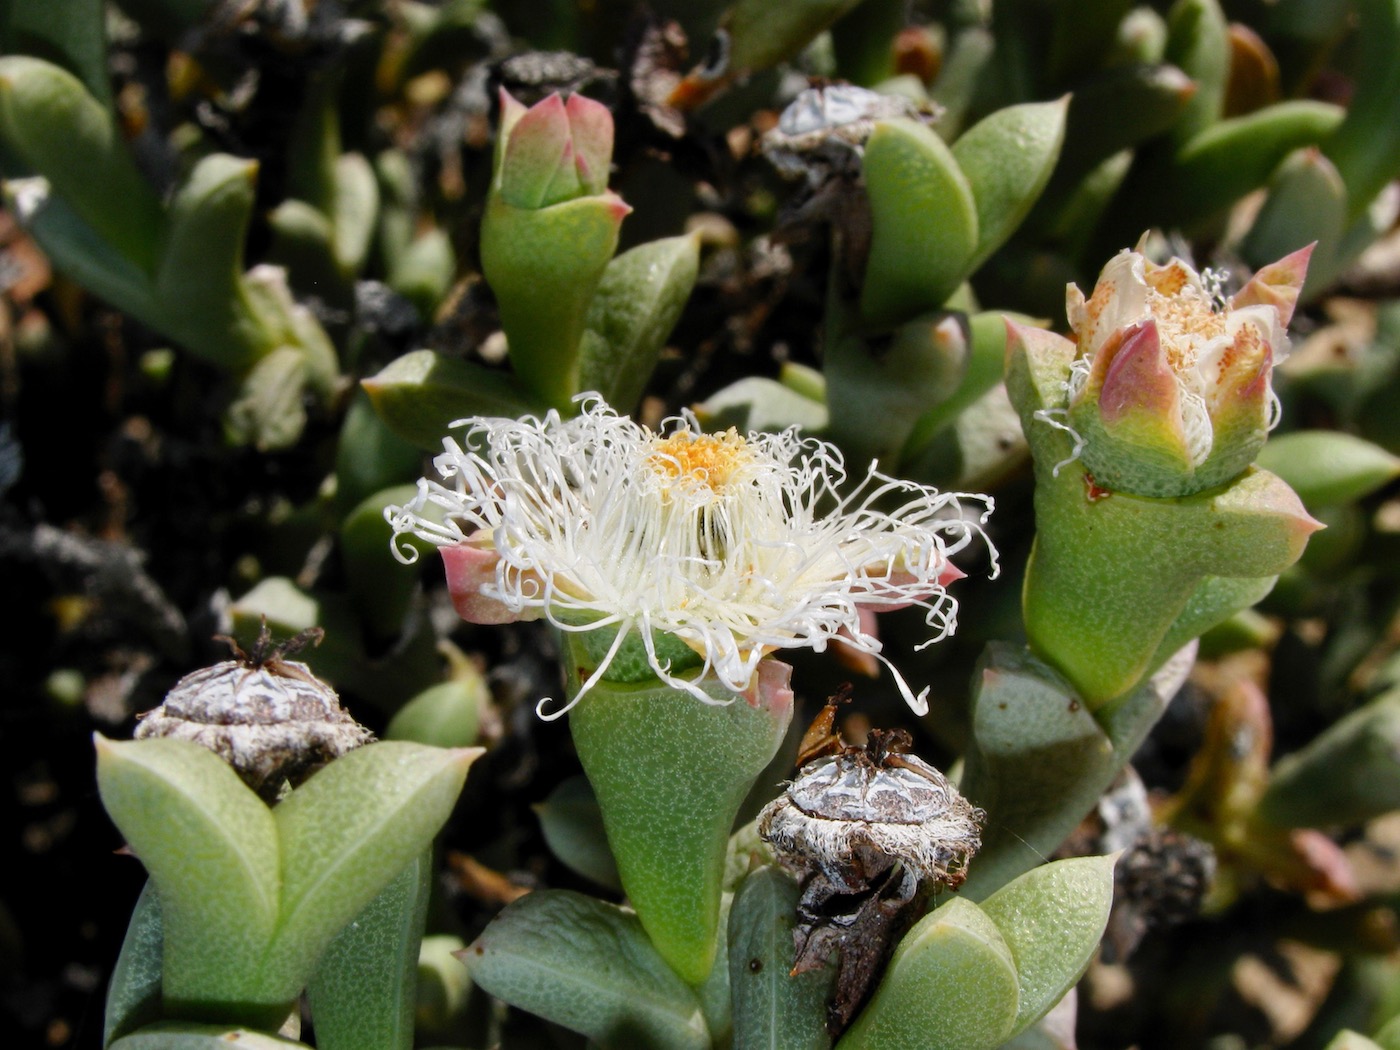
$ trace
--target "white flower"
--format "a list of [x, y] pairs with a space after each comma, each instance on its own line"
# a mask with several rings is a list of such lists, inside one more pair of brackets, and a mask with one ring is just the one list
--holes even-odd
[[[595, 395], [582, 395], [582, 414], [566, 421], [552, 410], [542, 419], [467, 418], [464, 444], [447, 437], [434, 466], [443, 480], [421, 479], [415, 500], [386, 510], [400, 561], [412, 562], [417, 551], [397, 537], [407, 532], [442, 546], [458, 612], [479, 624], [543, 616], [564, 632], [616, 629], [607, 653], [562, 714], [602, 677], [626, 639], [639, 637], [651, 669], [663, 682], [715, 703], [695, 682], [711, 674], [736, 694], [748, 689], [760, 660], [772, 650], [805, 647], [820, 651], [835, 637], [891, 666], [903, 696], [916, 713], [925, 713], [927, 688], [917, 697], [880, 652], [881, 642], [861, 627], [860, 609], [924, 608], [933, 643], [955, 628], [956, 604], [943, 585], [962, 576], [948, 558], [974, 540], [992, 505], [989, 497], [947, 493], [885, 476], [873, 469], [847, 496], [837, 491], [847, 477], [837, 448], [795, 432], [706, 435], [691, 415], [668, 420], [660, 434], [614, 412]], [[680, 677], [658, 648], [657, 635], [673, 635], [701, 657], [701, 675]], [[905, 501], [891, 512], [876, 507], [901, 498]]]

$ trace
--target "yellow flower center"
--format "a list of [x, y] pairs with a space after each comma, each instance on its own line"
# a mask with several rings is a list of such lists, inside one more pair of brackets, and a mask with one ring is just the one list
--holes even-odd
[[753, 458], [746, 439], [733, 428], [716, 435], [696, 434], [683, 430], [655, 442], [647, 460], [648, 466], [667, 480], [701, 483], [717, 494], [723, 489], [735, 473]]

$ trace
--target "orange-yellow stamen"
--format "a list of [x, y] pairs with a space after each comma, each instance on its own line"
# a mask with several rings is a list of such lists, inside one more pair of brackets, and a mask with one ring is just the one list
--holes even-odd
[[733, 427], [717, 435], [696, 434], [683, 430], [655, 442], [647, 461], [649, 466], [665, 478], [693, 480], [705, 484], [714, 492], [720, 492], [742, 465], [750, 461], [751, 455], [746, 441]]

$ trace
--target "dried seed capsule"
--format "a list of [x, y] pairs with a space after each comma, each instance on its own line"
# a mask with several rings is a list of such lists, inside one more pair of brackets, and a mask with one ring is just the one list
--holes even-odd
[[[905, 753], [912, 741], [905, 731], [873, 731], [866, 747], [843, 747], [834, 733], [804, 752], [834, 747], [836, 752], [806, 763], [784, 793], [761, 812], [757, 829], [783, 863], [803, 877], [803, 893], [796, 910], [794, 974], [822, 966], [835, 951], [839, 973], [828, 1012], [828, 1029], [834, 1038], [847, 1026], [885, 966], [891, 947], [919, 915], [923, 898], [938, 887], [956, 888], [965, 879], [967, 862], [980, 846], [981, 811], [972, 806], [937, 769]], [[830, 733], [835, 707], [829, 704], [807, 737]]]
[[843, 893], [863, 889], [873, 877], [900, 861], [914, 878], [954, 888], [964, 881], [967, 861], [980, 846], [980, 812], [962, 797], [942, 773], [915, 756], [897, 753], [900, 746], [907, 746], [907, 733], [874, 731], [867, 749], [852, 748], [807, 764], [781, 797], [768, 805], [760, 817], [759, 832], [794, 869], [818, 869]]
[[187, 740], [211, 750], [230, 764], [250, 787], [271, 803], [287, 783], [296, 786], [327, 762], [374, 739], [373, 734], [353, 720], [341, 706], [334, 690], [315, 676], [305, 664], [284, 659], [313, 637], [318, 642], [321, 631], [305, 632], [281, 646], [271, 645], [266, 627], [250, 654], [234, 645], [237, 657], [185, 675], [167, 694], [163, 705], [143, 715], [134, 735], [137, 739], [167, 737]]

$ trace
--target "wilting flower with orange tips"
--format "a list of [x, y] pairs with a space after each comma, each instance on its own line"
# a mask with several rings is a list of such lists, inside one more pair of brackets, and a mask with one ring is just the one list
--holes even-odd
[[[697, 684], [712, 675], [735, 694], [748, 690], [762, 657], [780, 648], [822, 648], [836, 638], [887, 663], [878, 640], [861, 628], [860, 610], [920, 606], [936, 641], [954, 630], [956, 605], [944, 586], [963, 575], [949, 559], [979, 535], [992, 501], [981, 495], [948, 494], [871, 471], [850, 493], [838, 492], [847, 475], [836, 447], [789, 430], [779, 434], [704, 434], [690, 415], [668, 420], [660, 434], [616, 413], [595, 396], [585, 396], [577, 418], [469, 419], [463, 445], [449, 437], [435, 465], [442, 480], [422, 479], [415, 500], [385, 512], [397, 535], [410, 532], [441, 547], [456, 608], [470, 622], [493, 623], [544, 616], [563, 631], [585, 636], [596, 654], [596, 669], [568, 707], [600, 679], [633, 680], [653, 676], [713, 704], [714, 698]], [[896, 671], [898, 687], [916, 713], [926, 711], [925, 692], [915, 695]], [[417, 551], [396, 541], [400, 560], [413, 561]]]
[[1083, 463], [1101, 488], [1163, 498], [1190, 494], [1230, 481], [1252, 463], [1276, 418], [1277, 403], [1271, 388], [1272, 365], [1287, 349], [1286, 329], [1306, 273], [1311, 245], [1261, 269], [1235, 296], [1223, 300], [1210, 282], [1179, 258], [1158, 266], [1136, 251], [1125, 250], [1108, 262], [1088, 300], [1073, 283], [1067, 291], [1067, 314], [1077, 340], [1077, 355], [1070, 375], [1066, 424], [1077, 435]]

